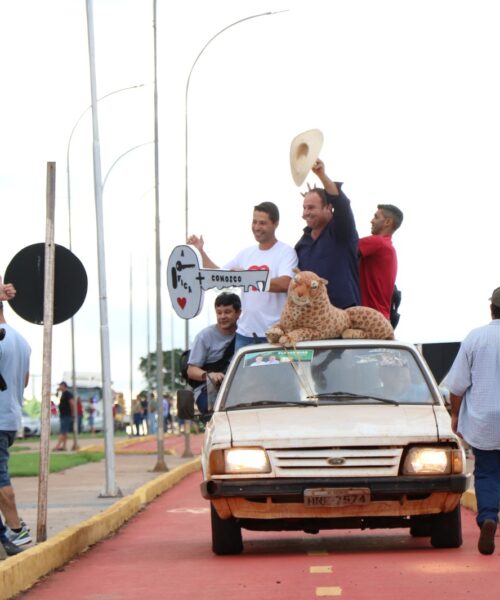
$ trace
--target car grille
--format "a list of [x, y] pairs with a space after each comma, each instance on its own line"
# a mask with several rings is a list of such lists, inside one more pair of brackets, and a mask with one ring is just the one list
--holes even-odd
[[346, 477], [397, 476], [403, 448], [358, 448], [276, 449], [268, 451], [277, 477]]

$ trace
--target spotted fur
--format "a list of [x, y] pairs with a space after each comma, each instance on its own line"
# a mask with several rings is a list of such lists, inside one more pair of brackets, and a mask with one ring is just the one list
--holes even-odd
[[269, 342], [285, 345], [292, 345], [300, 341], [337, 338], [352, 339], [394, 339], [394, 331], [389, 321], [379, 312], [372, 308], [356, 306], [343, 310], [337, 308], [330, 303], [326, 288], [327, 281], [321, 278], [312, 272], [295, 270], [296, 274], [290, 283], [287, 301], [283, 309], [279, 323], [268, 330], [266, 335]]

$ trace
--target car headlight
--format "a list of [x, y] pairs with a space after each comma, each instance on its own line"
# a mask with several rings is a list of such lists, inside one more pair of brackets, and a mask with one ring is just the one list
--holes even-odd
[[417, 447], [412, 447], [407, 454], [403, 466], [403, 475], [428, 475], [457, 474], [463, 472], [463, 451], [460, 449], [447, 448]]
[[267, 473], [271, 471], [269, 460], [267, 454], [263, 448], [232, 448], [230, 449], [216, 451], [211, 454], [210, 461], [210, 470], [212, 474], [234, 474]]

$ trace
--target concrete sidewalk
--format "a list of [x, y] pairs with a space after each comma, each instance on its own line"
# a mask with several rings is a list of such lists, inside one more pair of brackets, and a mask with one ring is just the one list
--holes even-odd
[[[60, 567], [93, 544], [111, 534], [156, 497], [174, 485], [185, 476], [199, 469], [199, 456], [203, 434], [189, 436], [189, 448], [192, 456], [183, 456], [185, 449], [185, 436], [181, 434], [165, 436], [165, 460], [168, 472], [153, 472], [157, 462], [157, 441], [155, 437], [115, 439], [115, 481], [122, 495], [114, 497], [103, 497], [106, 486], [106, 464], [104, 460], [97, 463], [88, 463], [49, 476], [47, 531], [47, 542], [23, 546], [24, 552], [0, 562], [0, 600], [6, 599], [30, 587], [40, 578]], [[30, 527], [34, 540], [36, 536], [38, 477], [12, 478], [20, 514]], [[103, 440], [80, 440], [80, 450], [103, 450]]]

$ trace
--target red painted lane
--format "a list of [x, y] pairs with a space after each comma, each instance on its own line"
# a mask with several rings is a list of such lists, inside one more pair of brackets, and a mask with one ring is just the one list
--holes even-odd
[[498, 575], [500, 568], [500, 539], [494, 556], [480, 556], [476, 549], [477, 531], [473, 513], [463, 510], [464, 545], [459, 550], [434, 550], [426, 538], [414, 539], [404, 530], [323, 532], [319, 537], [298, 533], [261, 533], [244, 531], [244, 554], [232, 557], [216, 557], [211, 553], [209, 505], [199, 495], [200, 473], [189, 477], [151, 504], [112, 537], [98, 544], [86, 553], [24, 594], [22, 598], [40, 600], [153, 600], [161, 598], [190, 599], [195, 596], [207, 600], [289, 600], [339, 597], [352, 600], [448, 600], [499, 600]]

